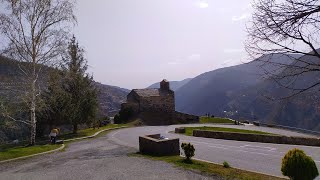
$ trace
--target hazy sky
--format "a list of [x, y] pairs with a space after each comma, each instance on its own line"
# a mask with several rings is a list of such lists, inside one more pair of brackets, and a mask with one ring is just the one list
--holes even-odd
[[85, 47], [88, 60], [95, 79], [103, 83], [128, 88], [143, 88], [164, 78], [171, 80], [180, 80], [196, 76], [204, 72], [231, 65], [239, 64], [245, 55], [243, 42], [246, 38], [245, 23], [250, 16], [251, 6], [251, 0], [230, 0], [226, 1], [216, 0], [203, 1], [199, 0], [89, 0], [77, 0], [77, 11], [78, 25], [75, 31], [81, 44]]
[[186, 78], [194, 77], [202, 73], [222, 67], [229, 66], [245, 61], [244, 42], [246, 38], [245, 27], [246, 21], [250, 18], [251, 8], [251, 0], [147, 0], [76, 0], [77, 4], [76, 15], [79, 22], [74, 31], [81, 45], [85, 48], [91, 71], [96, 81], [129, 89], [146, 87], [165, 78], [169, 80], [182, 80]]

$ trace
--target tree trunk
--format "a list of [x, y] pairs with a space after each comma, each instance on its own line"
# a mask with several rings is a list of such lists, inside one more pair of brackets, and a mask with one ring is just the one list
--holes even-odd
[[31, 89], [31, 106], [30, 110], [31, 116], [30, 114], [31, 121], [30, 119], [31, 123], [31, 130], [30, 145], [35, 145], [36, 135], [36, 111], [35, 113], [36, 109], [36, 91], [35, 86], [36, 82], [37, 81], [33, 80]]
[[73, 124], [73, 133], [76, 134], [78, 129], [78, 128], [77, 124]]
[[36, 123], [34, 123], [33, 125], [32, 123], [31, 130], [31, 134], [30, 145], [35, 145], [36, 135]]

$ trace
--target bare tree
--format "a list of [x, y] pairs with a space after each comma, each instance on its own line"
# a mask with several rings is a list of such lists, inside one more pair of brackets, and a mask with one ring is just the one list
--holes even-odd
[[[253, 11], [252, 20], [247, 28], [248, 34], [248, 38], [246, 44], [246, 50], [253, 59], [260, 57], [265, 57], [258, 59], [264, 67], [266, 74], [281, 86], [293, 91], [290, 97], [314, 88], [320, 85], [320, 80], [313, 81], [313, 82], [303, 86], [296, 85], [296, 80], [307, 74], [320, 72], [320, 51], [317, 49], [319, 45], [320, 11], [320, 4], [318, 0], [257, 0], [253, 2], [254, 13]], [[287, 56], [292, 61], [288, 62], [284, 62], [280, 60], [281, 58], [274, 60], [270, 54]], [[278, 68], [267, 68], [271, 65]], [[279, 68], [283, 72], [279, 74]]]
[[38, 106], [37, 99], [41, 92], [40, 83], [39, 81], [44, 65], [53, 65], [64, 50], [66, 44], [65, 41], [68, 37], [68, 33], [70, 29], [70, 25], [75, 23], [76, 19], [73, 12], [74, 6], [74, 1], [64, 0], [0, 0], [5, 7], [4, 11], [0, 13], [0, 32], [3, 36], [7, 45], [3, 51], [4, 55], [16, 60], [25, 63], [20, 63], [19, 67], [24, 78], [24, 83], [26, 83], [26, 87], [24, 91], [24, 100], [27, 104], [28, 109], [28, 113], [30, 113], [30, 119], [26, 120], [16, 119], [12, 117], [5, 110], [2, 114], [6, 117], [14, 121], [21, 122], [30, 126], [31, 132], [30, 144], [35, 145], [36, 127], [36, 110]]

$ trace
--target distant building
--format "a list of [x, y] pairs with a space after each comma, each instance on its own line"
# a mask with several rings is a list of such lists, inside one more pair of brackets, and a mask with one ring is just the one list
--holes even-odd
[[166, 80], [160, 82], [160, 89], [150, 89], [152, 88], [144, 89], [133, 89], [127, 96], [127, 102], [121, 105], [121, 109], [125, 109], [128, 108], [132, 110], [135, 116], [141, 119], [148, 124], [158, 125], [163, 124], [185, 123], [192, 122], [199, 122], [199, 117], [191, 115], [180, 113], [175, 111], [175, 100], [174, 91], [171, 90], [169, 82]]

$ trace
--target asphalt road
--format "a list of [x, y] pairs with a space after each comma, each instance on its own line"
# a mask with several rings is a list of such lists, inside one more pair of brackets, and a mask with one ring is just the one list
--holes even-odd
[[137, 152], [136, 149], [120, 145], [110, 140], [105, 136], [94, 139], [90, 139], [77, 142], [68, 145], [65, 151], [12, 162], [8, 163], [0, 164], [0, 180], [103, 180], [105, 179], [112, 180], [179, 180], [183, 179], [190, 180], [210, 180], [208, 179], [217, 180], [221, 179], [221, 178], [198, 173], [191, 171], [187, 171], [181, 168], [175, 167], [171, 164], [159, 161], [154, 161], [143, 158], [134, 157], [130, 157], [126, 154]]
[[[172, 126], [152, 126], [131, 128], [118, 130], [108, 134], [109, 138], [114, 141], [125, 146], [132, 147], [138, 149], [138, 137], [140, 136], [159, 133], [169, 138], [180, 138], [180, 142], [189, 142], [195, 145], [196, 152], [195, 153], [195, 158], [217, 163], [222, 163], [227, 160], [231, 166], [272, 175], [281, 176], [281, 160], [286, 152], [294, 148], [298, 148], [303, 150], [314, 159], [320, 171], [320, 147], [276, 144], [238, 141], [204, 138], [187, 136], [171, 133], [177, 125]], [[264, 131], [279, 134], [291, 136], [310, 136], [307, 135], [285, 130], [264, 127], [248, 126], [220, 125], [214, 125], [221, 127], [230, 127]], [[196, 125], [178, 125], [181, 126], [194, 126]], [[204, 126], [203, 124], [197, 126]]]

